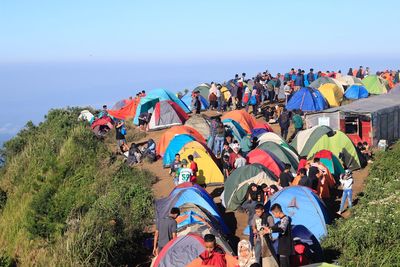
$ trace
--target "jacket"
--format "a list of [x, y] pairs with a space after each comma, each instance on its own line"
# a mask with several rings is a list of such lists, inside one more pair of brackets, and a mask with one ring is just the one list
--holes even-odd
[[226, 267], [227, 265], [225, 257], [225, 253], [221, 247], [217, 245], [216, 246], [212, 252], [209, 252], [206, 250], [199, 256], [202, 261], [202, 265], [205, 265], [217, 267]]

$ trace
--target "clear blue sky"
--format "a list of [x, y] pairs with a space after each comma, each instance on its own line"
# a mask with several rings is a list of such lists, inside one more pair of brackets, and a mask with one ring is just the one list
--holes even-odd
[[373, 71], [382, 68], [399, 68], [400, 56], [399, 12], [400, 1], [344, 0], [327, 1], [323, 0], [250, 1], [200, 0], [158, 1], [116, 0], [0, 0], [0, 105], [8, 114], [0, 116], [0, 140], [15, 133], [29, 120], [39, 122], [50, 108], [80, 105], [91, 105], [98, 107], [104, 103], [111, 104], [120, 99], [134, 94], [139, 90], [161, 87], [174, 91], [194, 87], [200, 82], [223, 81], [244, 70], [250, 75], [266, 69], [276, 72], [285, 72], [289, 67], [313, 68], [327, 70], [345, 69], [359, 65], [370, 66]]

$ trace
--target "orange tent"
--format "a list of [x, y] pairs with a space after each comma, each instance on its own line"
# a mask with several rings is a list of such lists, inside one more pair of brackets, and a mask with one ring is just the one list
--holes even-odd
[[266, 123], [262, 123], [258, 122], [255, 118], [244, 110], [236, 110], [228, 112], [222, 116], [221, 120], [229, 119], [233, 120], [240, 124], [241, 127], [249, 134], [251, 134], [253, 129], [258, 128], [263, 128], [268, 130], [269, 131], [273, 132], [272, 128]]
[[109, 115], [110, 115], [115, 118], [124, 120], [131, 119], [135, 117], [137, 107], [140, 101], [140, 98], [134, 98], [136, 99], [128, 100], [126, 101], [126, 105], [120, 109], [118, 110], [108, 110]]
[[157, 149], [157, 154], [161, 156], [163, 156], [171, 140], [177, 135], [182, 134], [186, 134], [192, 136], [197, 141], [205, 144], [207, 142], [204, 138], [199, 132], [192, 128], [188, 126], [183, 125], [181, 126], [175, 126], [171, 128], [162, 135], [160, 139], [159, 143], [156, 149]]

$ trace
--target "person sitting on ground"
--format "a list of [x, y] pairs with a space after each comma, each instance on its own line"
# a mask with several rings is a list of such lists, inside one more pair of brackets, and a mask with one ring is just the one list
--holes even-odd
[[127, 160], [127, 164], [131, 166], [133, 165], [141, 162], [142, 155], [138, 147], [135, 143], [132, 143], [129, 149], [129, 154]]
[[344, 174], [341, 175], [340, 181], [343, 191], [340, 207], [339, 211], [337, 212], [340, 216], [343, 211], [344, 211], [344, 206], [347, 198], [348, 202], [348, 208], [352, 208], [352, 191], [353, 181], [352, 172], [348, 169], [346, 169]]
[[238, 266], [241, 267], [251, 267], [255, 262], [256, 264], [256, 260], [255, 256], [254, 251], [250, 242], [246, 240], [241, 240], [238, 244]]
[[189, 155], [188, 158], [190, 164], [190, 168], [192, 171], [192, 176], [190, 178], [190, 182], [196, 183], [197, 179], [198, 166], [196, 162], [195, 163], [193, 155]]
[[150, 113], [144, 112], [140, 114], [138, 118], [139, 124], [139, 129], [142, 131], [147, 131], [147, 126], [150, 121], [151, 116], [152, 114]]
[[152, 162], [156, 161], [157, 158], [156, 153], [156, 144], [153, 139], [149, 139], [146, 145], [145, 144], [145, 149], [142, 154], [142, 157], [145, 158], [146, 158]]
[[156, 227], [157, 227], [155, 233], [154, 237], [153, 250], [153, 256], [157, 256], [166, 244], [171, 240], [177, 236], [177, 223], [175, 219], [180, 215], [180, 211], [178, 207], [173, 207], [170, 211], [170, 215], [166, 217], [159, 220]]
[[199, 256], [202, 261], [202, 265], [217, 267], [226, 267], [227, 265], [225, 257], [225, 251], [216, 243], [216, 239], [214, 235], [212, 234], [205, 234], [204, 239], [205, 251]]
[[129, 146], [125, 143], [123, 143], [120, 147], [121, 152], [125, 158], [128, 158], [129, 154]]
[[367, 142], [363, 142], [362, 144], [363, 150], [361, 151], [368, 163], [373, 163], [372, 158], [373, 155], [371, 149], [370, 151], [369, 146]]
[[229, 163], [229, 156], [225, 155], [223, 157], [223, 166], [222, 164], [224, 178], [224, 182], [225, 182], [231, 173], [232, 171], [232, 167]]
[[294, 178], [290, 171], [291, 169], [291, 165], [289, 164], [285, 164], [285, 168], [284, 171], [280, 174], [278, 182], [279, 185], [284, 188], [292, 185], [293, 180]]
[[175, 177], [178, 170], [181, 166], [180, 154], [178, 152], [176, 155], [175, 153], [175, 158], [173, 162], [170, 165], [170, 170], [169, 174], [172, 176], [174, 173]]
[[191, 177], [193, 176], [193, 172], [192, 169], [187, 167], [188, 163], [189, 162], [185, 159], [183, 159], [181, 163], [181, 167], [177, 170], [176, 174], [176, 178], [174, 180], [175, 185], [178, 185], [187, 182], [191, 182]]
[[270, 106], [269, 106], [265, 109], [264, 113], [264, 117], [266, 121], [266, 122], [271, 123], [275, 123], [276, 121], [274, 119], [274, 112], [272, 107]]

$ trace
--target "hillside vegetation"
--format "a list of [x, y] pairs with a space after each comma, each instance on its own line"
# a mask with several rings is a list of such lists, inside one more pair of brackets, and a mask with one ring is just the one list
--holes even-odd
[[0, 266], [20, 265], [57, 266], [94, 266], [105, 265], [120, 266], [142, 261], [143, 249], [144, 227], [150, 223], [153, 216], [151, 185], [152, 179], [150, 173], [134, 168], [126, 167], [124, 163], [113, 155], [104, 142], [95, 138], [86, 123], [76, 121], [81, 109], [70, 108], [49, 111], [44, 122], [36, 126], [29, 122], [17, 136], [5, 143], [2, 153], [6, 161], [0, 172]]
[[366, 185], [364, 193], [359, 202], [352, 210], [352, 216], [348, 219], [341, 219], [333, 226], [329, 228], [328, 238], [322, 243], [326, 250], [334, 250], [340, 252], [339, 263], [343, 266], [400, 266], [400, 226], [399, 228], [400, 217], [400, 143], [397, 143], [392, 150], [379, 154], [371, 168], [370, 173], [366, 181]]

